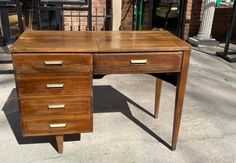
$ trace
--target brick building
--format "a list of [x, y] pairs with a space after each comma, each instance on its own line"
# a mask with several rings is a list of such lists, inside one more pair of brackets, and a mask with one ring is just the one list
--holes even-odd
[[[114, 25], [114, 20], [116, 20], [116, 28], [113, 27], [113, 30], [132, 30], [132, 26], [133, 10], [132, 0], [92, 0], [92, 9], [93, 17], [92, 22], [93, 30], [105, 30], [105, 24], [113, 23]], [[200, 22], [203, 8], [204, 0], [184, 0], [185, 4], [183, 20], [182, 33], [182, 38], [186, 40], [190, 36], [196, 35], [199, 29]], [[232, 11], [232, 8], [223, 6], [219, 7], [216, 7], [213, 25], [212, 32], [212, 36], [218, 40], [222, 40], [226, 37], [227, 27], [229, 23]], [[66, 31], [71, 30], [77, 31], [78, 30], [88, 30], [86, 11], [64, 11], [64, 28]], [[150, 26], [151, 21], [155, 18], [155, 5], [151, 6], [149, 1], [144, 1], [143, 10], [143, 30], [149, 30], [153, 27]], [[233, 33], [233, 40], [236, 35], [236, 28]], [[113, 15], [113, 19], [111, 18], [107, 18], [108, 14]], [[151, 14], [152, 18], [150, 21], [150, 14]], [[153, 0], [154, 2], [161, 0]], [[76, 16], [72, 18], [70, 15]], [[154, 8], [150, 11], [150, 8]], [[120, 5], [116, 4], [120, 3]]]
[[[75, 31], [80, 30], [82, 31], [87, 30], [88, 26], [87, 23], [87, 19], [86, 14], [87, 16], [87, 11], [64, 11], [64, 15], [68, 15], [65, 17], [64, 18], [64, 27], [66, 31], [72, 30]], [[92, 0], [92, 12], [93, 16], [97, 16], [98, 17], [93, 17], [92, 22], [93, 26], [93, 30], [98, 30], [98, 31], [103, 29], [105, 21], [105, 16], [111, 8], [110, 4], [108, 0]], [[72, 15], [75, 17], [70, 17], [70, 15]]]
[[[203, 8], [204, 0], [185, 0], [184, 19], [182, 29], [182, 38], [186, 40], [190, 36], [196, 35], [199, 29], [200, 22]], [[232, 10], [233, 9], [229, 7], [222, 6], [220, 7], [216, 7], [215, 15], [214, 20], [212, 32], [213, 37], [220, 40], [224, 39], [226, 35], [228, 22], [229, 23]], [[120, 30], [131, 30], [132, 28], [133, 5], [132, 5], [130, 0], [122, 0], [121, 11]], [[102, 16], [106, 15], [107, 10], [111, 10], [112, 6], [109, 6], [108, 0], [92, 0], [93, 8], [93, 15], [98, 15]], [[73, 30], [76, 30], [79, 21], [82, 25], [84, 30], [86, 26], [86, 18], [82, 18], [79, 20], [75, 18], [71, 19], [69, 17], [65, 19], [65, 30], [69, 30], [71, 25], [73, 26]], [[148, 25], [150, 20], [148, 19], [150, 14], [149, 10], [148, 5], [144, 5], [143, 20], [143, 29], [149, 29]], [[97, 30], [101, 30], [105, 21], [104, 17], [95, 18], [94, 16], [93, 21], [93, 29]], [[236, 36], [236, 32], [234, 32], [232, 36]], [[79, 14], [75, 12], [71, 14]], [[84, 12], [80, 14], [85, 14]], [[155, 12], [155, 9], [152, 10]]]
[[[185, 13], [183, 27], [183, 37], [185, 40], [190, 36], [196, 35], [199, 29], [200, 22], [203, 9], [204, 0], [186, 0], [185, 3], [186, 8], [185, 9]], [[212, 34], [213, 38], [215, 38], [219, 40], [224, 40], [226, 36], [227, 31], [231, 16], [232, 12], [232, 7], [222, 6], [218, 7], [216, 7], [213, 24], [212, 30]], [[236, 37], [236, 29], [234, 29], [233, 35], [232, 39], [235, 35]]]

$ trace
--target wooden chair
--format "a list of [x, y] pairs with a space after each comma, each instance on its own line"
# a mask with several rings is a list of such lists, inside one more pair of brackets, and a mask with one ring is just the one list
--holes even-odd
[[24, 27], [22, 14], [20, 1], [18, 0], [0, 0], [0, 21], [1, 31], [4, 38], [4, 41], [6, 44], [11, 43], [11, 37], [12, 39], [11, 32], [11, 26], [13, 26], [18, 25], [19, 33], [21, 33], [24, 31]]

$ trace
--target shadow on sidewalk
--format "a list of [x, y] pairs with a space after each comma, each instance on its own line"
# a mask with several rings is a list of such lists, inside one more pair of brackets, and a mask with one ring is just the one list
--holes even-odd
[[[135, 106], [140, 110], [154, 118], [154, 115], [127, 97], [125, 96], [117, 90], [110, 86], [95, 86], [93, 87], [94, 99], [94, 113], [116, 112], [120, 112], [145, 131], [157, 140], [171, 150], [171, 146], [145, 125], [140, 121], [133, 116], [130, 109], [128, 105], [128, 103], [130, 103]], [[13, 89], [4, 106], [2, 110], [3, 110], [7, 119], [16, 138], [18, 143], [21, 144], [47, 143], [50, 142], [55, 149], [56, 149], [55, 141], [53, 136], [28, 137], [22, 137], [21, 131], [19, 110], [17, 98], [16, 89]], [[80, 135], [66, 135], [64, 139], [65, 143], [67, 141], [75, 141], [80, 140]]]
[[[14, 88], [11, 93], [2, 109], [3, 110], [8, 121], [13, 132], [18, 143], [19, 144], [29, 144], [46, 143], [50, 142], [50, 143], [57, 151], [57, 147], [56, 145], [54, 136], [43, 136], [37, 137], [39, 136], [29, 137], [23, 137], [21, 131], [20, 116], [18, 104], [16, 89]], [[64, 137], [64, 141], [76, 141], [80, 140], [80, 135], [67, 135]]]

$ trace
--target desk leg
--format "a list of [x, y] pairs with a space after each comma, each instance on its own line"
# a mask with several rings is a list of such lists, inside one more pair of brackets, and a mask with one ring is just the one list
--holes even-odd
[[59, 135], [61, 136], [56, 136], [56, 142], [58, 153], [61, 154], [63, 153], [63, 148], [64, 136], [62, 135], [63, 136]]
[[183, 56], [182, 66], [181, 71], [179, 74], [176, 90], [175, 108], [174, 117], [173, 127], [172, 142], [172, 150], [175, 150], [176, 148], [178, 137], [179, 130], [180, 124], [181, 119], [182, 111], [183, 104], [185, 91], [187, 78], [189, 63], [190, 51], [186, 51]]
[[156, 81], [156, 85], [155, 100], [155, 108], [154, 117], [157, 118], [158, 118], [159, 111], [160, 101], [161, 92], [162, 86], [162, 80], [157, 78]]

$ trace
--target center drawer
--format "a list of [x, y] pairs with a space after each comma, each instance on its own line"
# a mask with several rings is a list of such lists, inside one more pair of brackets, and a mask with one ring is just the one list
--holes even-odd
[[82, 114], [80, 115], [67, 115], [47, 116], [40, 116], [24, 117], [23, 115], [22, 123], [23, 135], [26, 136], [32, 136], [51, 135], [56, 135], [73, 134], [77, 134], [85, 132], [92, 132], [93, 128], [93, 123], [92, 125], [93, 119], [92, 114]]
[[28, 96], [47, 96], [64, 95], [68, 95], [72, 96], [75, 95], [87, 95], [91, 93], [92, 83], [92, 75], [61, 75], [57, 74], [59, 75], [16, 75], [18, 90], [19, 97], [20, 99], [24, 98]]
[[93, 70], [95, 74], [101, 74], [122, 73], [148, 73], [169, 72], [179, 72], [181, 67], [182, 59], [182, 52], [175, 51], [177, 52], [166, 52], [140, 53], [98, 53], [94, 55], [94, 70]]

